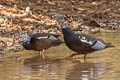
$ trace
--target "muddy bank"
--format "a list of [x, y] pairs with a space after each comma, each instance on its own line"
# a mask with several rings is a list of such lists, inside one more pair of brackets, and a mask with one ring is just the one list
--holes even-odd
[[[54, 13], [59, 13], [63, 15], [71, 28], [75, 31], [80, 31], [84, 33], [95, 33], [105, 30], [103, 31], [110, 30], [119, 30], [120, 28], [120, 1], [118, 0], [68, 0], [57, 0], [53, 1], [49, 0], [7, 0], [0, 0], [0, 44], [0, 54], [5, 53], [7, 53], [19, 51], [23, 49], [22, 44], [19, 38], [20, 34], [24, 34], [25, 33], [30, 34], [40, 32], [46, 32], [56, 34], [61, 34], [61, 29], [59, 25], [56, 20], [51, 19], [51, 14]], [[30, 7], [30, 13], [26, 15], [26, 7]], [[21, 16], [22, 14], [22, 18]]]

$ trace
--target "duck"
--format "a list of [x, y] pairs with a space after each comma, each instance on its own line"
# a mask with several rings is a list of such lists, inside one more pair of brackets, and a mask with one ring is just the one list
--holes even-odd
[[27, 50], [32, 50], [39, 51], [39, 55], [40, 53], [44, 59], [45, 56], [44, 55], [45, 50], [49, 49], [51, 47], [58, 46], [64, 42], [58, 38], [62, 35], [60, 35], [47, 33], [36, 33], [29, 36], [28, 34], [21, 34], [20, 38], [23, 43], [23, 47]]
[[67, 57], [67, 59], [73, 59], [73, 57], [77, 55], [82, 54], [84, 55], [84, 61], [86, 61], [86, 58], [87, 54], [92, 53], [92, 52], [102, 50], [108, 48], [113, 47], [115, 46], [111, 43], [106, 42], [103, 40], [99, 38], [92, 36], [88, 34], [81, 33], [77, 34], [79, 33], [74, 33], [70, 27], [68, 25], [66, 21], [65, 23], [64, 17], [61, 15], [57, 13], [53, 15], [52, 14], [52, 19], [53, 19], [57, 20], [60, 25], [62, 29], [62, 33], [64, 38], [64, 41], [67, 47], [71, 50], [75, 52], [76, 53], [74, 53]]

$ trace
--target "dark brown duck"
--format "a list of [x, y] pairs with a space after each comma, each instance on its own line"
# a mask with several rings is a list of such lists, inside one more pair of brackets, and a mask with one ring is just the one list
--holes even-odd
[[58, 46], [63, 43], [58, 37], [60, 36], [60, 35], [45, 33], [34, 33], [36, 34], [32, 34], [31, 37], [26, 34], [22, 35], [21, 34], [21, 38], [23, 42], [23, 47], [28, 50], [33, 50], [40, 51], [42, 56], [43, 56], [44, 59], [44, 51], [49, 48], [54, 46]]

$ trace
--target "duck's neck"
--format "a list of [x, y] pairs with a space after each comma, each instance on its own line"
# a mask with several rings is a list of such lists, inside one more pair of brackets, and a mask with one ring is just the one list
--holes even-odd
[[64, 19], [60, 19], [59, 22], [62, 29], [64, 29], [69, 27], [67, 23], [66, 23]]
[[23, 45], [24, 48], [28, 50], [32, 50], [33, 49], [30, 43], [28, 42], [24, 42]]
[[70, 29], [72, 28], [69, 28], [68, 24], [66, 23], [64, 19], [60, 19], [62, 20], [59, 20], [60, 26], [61, 26], [64, 37], [65, 38], [74, 38], [75, 36], [74, 32]]

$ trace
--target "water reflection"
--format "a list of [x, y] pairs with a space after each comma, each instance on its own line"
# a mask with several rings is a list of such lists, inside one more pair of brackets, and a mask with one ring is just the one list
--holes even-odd
[[60, 80], [58, 76], [61, 75], [59, 73], [62, 61], [63, 60], [57, 59], [55, 59], [55, 60], [51, 58], [45, 57], [45, 59], [42, 59], [42, 56], [36, 56], [36, 57], [25, 59], [24, 64], [25, 65], [23, 70], [24, 74], [24, 78], [28, 78], [29, 76], [30, 80], [35, 80], [33, 79], [38, 80], [50, 80], [55, 79], [56, 80]]
[[106, 72], [106, 67], [105, 69], [106, 63], [77, 63], [77, 64], [73, 66], [73, 68], [68, 69], [66, 77], [66, 80], [94, 80], [95, 77], [100, 77], [98, 78], [103, 77], [104, 73]]
[[57, 59], [54, 59], [46, 57], [45, 59], [41, 59], [43, 58], [40, 56], [36, 56], [36, 57], [25, 59], [24, 64], [25, 65], [23, 71], [24, 74], [22, 75], [24, 78], [24, 79], [26, 78], [32, 80], [61, 80], [61, 77], [63, 77], [63, 79], [68, 80], [94, 80], [96, 77], [99, 78], [103, 77], [105, 72], [106, 72], [106, 63], [82, 63], [78, 60], [74, 61], [69, 61]]

